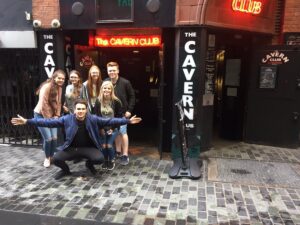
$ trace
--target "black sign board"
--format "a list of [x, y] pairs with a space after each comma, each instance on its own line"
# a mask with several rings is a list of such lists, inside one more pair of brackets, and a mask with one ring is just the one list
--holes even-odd
[[284, 35], [285, 43], [288, 45], [300, 45], [300, 33], [287, 33]]
[[40, 69], [41, 79], [42, 81], [47, 79], [51, 77], [53, 73], [57, 68], [57, 37], [56, 33], [48, 31], [43, 31], [45, 32], [39, 32], [39, 36], [40, 62]]
[[[199, 100], [200, 96], [203, 96], [199, 94], [200, 84], [200, 61], [199, 57], [200, 51], [200, 32], [192, 29], [180, 29], [179, 54], [178, 77], [174, 85], [175, 94], [174, 98], [176, 103], [181, 101], [183, 113], [184, 113], [184, 125], [187, 143], [188, 148], [193, 148], [197, 149], [201, 147], [200, 146], [199, 115], [197, 116], [200, 107]], [[178, 141], [175, 137], [172, 141], [172, 152], [176, 155], [176, 150], [178, 146]], [[173, 127], [172, 131], [174, 135], [172, 136], [176, 137], [177, 130], [177, 121], [173, 120]], [[176, 115], [175, 111], [173, 115]]]
[[132, 0], [97, 0], [96, 2], [97, 6], [96, 8], [97, 12], [96, 13], [98, 17], [98, 23], [102, 23], [121, 22], [133, 22], [133, 9], [134, 1]]
[[277, 66], [275, 65], [269, 65], [265, 66], [261, 66], [260, 69], [259, 86], [259, 88], [274, 89], [276, 86], [277, 70]]

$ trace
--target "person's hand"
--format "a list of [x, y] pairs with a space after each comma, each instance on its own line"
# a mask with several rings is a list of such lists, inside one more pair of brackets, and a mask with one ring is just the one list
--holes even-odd
[[140, 117], [136, 117], [136, 115], [135, 115], [131, 117], [130, 120], [130, 124], [136, 124], [141, 122], [142, 118]]
[[23, 125], [27, 123], [27, 119], [24, 118], [18, 114], [17, 117], [15, 117], [11, 119], [11, 123], [14, 125]]
[[63, 105], [63, 109], [65, 113], [68, 113], [69, 111], [68, 107], [64, 106]]
[[127, 111], [125, 113], [125, 118], [130, 118], [131, 117], [131, 113]]

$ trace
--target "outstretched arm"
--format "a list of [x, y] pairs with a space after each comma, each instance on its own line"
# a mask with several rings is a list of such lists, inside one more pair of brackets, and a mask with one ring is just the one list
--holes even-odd
[[24, 118], [18, 114], [17, 117], [15, 117], [11, 119], [11, 123], [14, 125], [24, 125], [27, 123], [27, 119], [25, 118]]

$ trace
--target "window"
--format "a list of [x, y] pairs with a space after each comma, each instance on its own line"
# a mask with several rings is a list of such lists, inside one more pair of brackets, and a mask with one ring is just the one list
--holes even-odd
[[125, 22], [133, 22], [133, 10], [134, 0], [96, 0], [96, 9], [97, 23], [106, 23]]

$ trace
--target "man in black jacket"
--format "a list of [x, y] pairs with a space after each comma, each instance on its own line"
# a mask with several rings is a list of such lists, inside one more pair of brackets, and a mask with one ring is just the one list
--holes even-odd
[[[122, 103], [123, 111], [125, 112], [124, 116], [127, 118], [130, 118], [135, 104], [135, 95], [134, 90], [129, 80], [119, 76], [119, 66], [117, 62], [109, 62], [107, 65], [107, 71], [109, 78], [112, 82], [113, 83], [116, 96], [120, 99]], [[127, 125], [124, 125], [120, 127], [120, 132], [119, 130], [120, 135], [118, 135], [115, 142], [117, 154], [120, 154], [120, 161], [121, 165], [127, 165], [129, 162], [128, 152], [129, 140], [127, 132]]]

